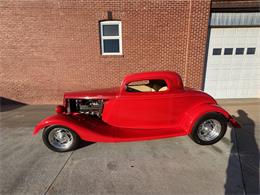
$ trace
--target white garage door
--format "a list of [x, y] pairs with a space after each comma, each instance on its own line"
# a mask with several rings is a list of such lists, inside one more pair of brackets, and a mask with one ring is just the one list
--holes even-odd
[[215, 98], [253, 98], [260, 97], [260, 30], [259, 26], [254, 28], [212, 28], [210, 34], [210, 38], [208, 55], [206, 71], [205, 86], [204, 90]]

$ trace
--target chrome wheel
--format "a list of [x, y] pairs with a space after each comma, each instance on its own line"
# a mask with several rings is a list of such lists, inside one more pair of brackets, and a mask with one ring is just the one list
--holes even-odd
[[218, 120], [214, 119], [209, 119], [207, 120], [206, 120], [202, 123], [199, 125], [197, 133], [199, 138], [204, 141], [211, 141], [215, 139], [220, 135], [222, 126], [221, 127], [221, 123]]
[[67, 149], [71, 146], [73, 142], [73, 138], [72, 134], [68, 129], [60, 127], [58, 127], [53, 129], [52, 129], [48, 136], [49, 143], [54, 147], [60, 149]]

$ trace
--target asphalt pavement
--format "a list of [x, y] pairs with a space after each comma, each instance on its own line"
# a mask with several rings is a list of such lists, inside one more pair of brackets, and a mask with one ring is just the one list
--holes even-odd
[[249, 99], [245, 100], [222, 100], [218, 102], [236, 118], [244, 126], [240, 129], [229, 128], [224, 138], [216, 144], [211, 146], [201, 146], [194, 143], [188, 136], [150, 141], [119, 143], [95, 143], [83, 146], [75, 151], [66, 153], [56, 153], [45, 147], [41, 139], [41, 134], [32, 137], [33, 128], [41, 119], [54, 113], [55, 105], [35, 105], [13, 104], [1, 106], [0, 137], [0, 194], [130, 194], [259, 194], [259, 183], [260, 179], [259, 168], [260, 128], [260, 99]]

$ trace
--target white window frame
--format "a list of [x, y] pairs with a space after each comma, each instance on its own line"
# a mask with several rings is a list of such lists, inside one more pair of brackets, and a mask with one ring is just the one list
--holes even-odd
[[[122, 28], [121, 21], [103, 21], [101, 22], [100, 23], [100, 29], [101, 29], [100, 33], [101, 43], [101, 47], [102, 55], [121, 55], [123, 54], [122, 49]], [[106, 39], [112, 39], [119, 40], [119, 52], [104, 52], [104, 40], [108, 40]], [[105, 25], [118, 25], [118, 31], [119, 29], [118, 36], [103, 36], [103, 26]]]

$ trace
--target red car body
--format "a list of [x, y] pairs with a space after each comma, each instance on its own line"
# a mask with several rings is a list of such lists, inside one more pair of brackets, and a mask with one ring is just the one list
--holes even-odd
[[[182, 79], [177, 73], [168, 71], [162, 71], [160, 72], [148, 72], [135, 74], [126, 76], [122, 83], [120, 88], [98, 90], [78, 92], [71, 92], [65, 93], [63, 106], [58, 106], [56, 109], [57, 114], [47, 118], [40, 122], [35, 128], [33, 134], [37, 134], [42, 129], [52, 125], [58, 125], [65, 126], [76, 132], [82, 140], [96, 142], [118, 142], [144, 140], [181, 136], [190, 134], [195, 123], [199, 118], [207, 113], [215, 112], [223, 115], [234, 127], [239, 127], [239, 124], [231, 117], [229, 113], [219, 106], [213, 98], [204, 92], [183, 87]], [[73, 99], [96, 100], [103, 100], [102, 116], [98, 118], [77, 112], [68, 112], [68, 101]], [[134, 93], [126, 91], [126, 87], [129, 83], [142, 80], [151, 80], [164, 80], [167, 85], [167, 89], [163, 91]]]

